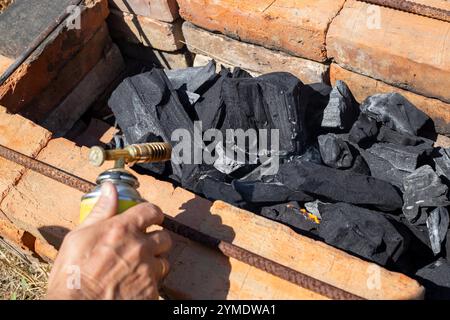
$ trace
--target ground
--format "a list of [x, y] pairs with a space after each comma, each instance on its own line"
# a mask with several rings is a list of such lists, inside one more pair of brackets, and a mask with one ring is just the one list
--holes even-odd
[[0, 300], [34, 300], [41, 299], [45, 293], [50, 265], [39, 261], [30, 255], [24, 253], [1, 238], [0, 239]]

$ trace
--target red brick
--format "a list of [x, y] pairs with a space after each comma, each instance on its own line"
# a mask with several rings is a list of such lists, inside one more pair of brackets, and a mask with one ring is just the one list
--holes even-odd
[[67, 30], [64, 24], [53, 33], [48, 40], [37, 49], [30, 58], [13, 73], [6, 83], [0, 86], [0, 104], [4, 106], [11, 112], [17, 112], [43, 91], [48, 85], [53, 80], [57, 77], [62, 67], [67, 64], [88, 41], [100, 27], [108, 14], [107, 0], [93, 0], [88, 2], [88, 7], [82, 7], [81, 18], [81, 28], [77, 29]]
[[230, 0], [178, 0], [181, 16], [186, 20], [196, 25], [212, 31], [217, 31], [240, 40], [261, 45], [273, 49], [281, 50], [294, 55], [321, 62], [327, 59], [325, 44], [326, 32], [331, 21], [339, 11], [345, 1], [341, 0], [257, 0], [250, 1]]
[[[7, 114], [5, 109], [0, 106], [0, 145], [4, 146], [32, 157], [36, 156], [47, 143], [51, 137], [51, 133], [45, 129], [36, 125], [32, 122], [18, 115]], [[12, 187], [17, 183], [24, 171], [23, 167], [0, 157], [0, 202]]]
[[[328, 55], [333, 58], [338, 64], [348, 69], [425, 96], [439, 99], [450, 104], [450, 42], [448, 38], [450, 31], [450, 24], [445, 22], [403, 12], [383, 7], [374, 7], [359, 1], [349, 0], [331, 25], [327, 37], [327, 45]], [[380, 18], [379, 28], [375, 27], [370, 15], [373, 15], [373, 8], [379, 8]]]
[[111, 31], [111, 35], [116, 39], [136, 44], [142, 43], [144, 45], [156, 49], [166, 51], [175, 51], [184, 47], [184, 40], [181, 29], [181, 21], [178, 20], [173, 23], [168, 23], [145, 17], [131, 14], [112, 9], [108, 21]]
[[444, 134], [450, 134], [450, 104], [445, 103], [437, 99], [432, 99], [392, 86], [378, 80], [344, 69], [336, 64], [332, 64], [330, 70], [330, 76], [332, 84], [334, 84], [336, 80], [341, 80], [347, 83], [357, 100], [361, 102], [371, 95], [381, 93], [398, 92], [404, 96], [417, 107], [429, 115], [434, 121], [438, 132]]
[[108, 0], [111, 6], [125, 12], [143, 16], [162, 21], [168, 22], [172, 22], [176, 20], [179, 16], [178, 9], [178, 5], [176, 0]]
[[113, 45], [81, 81], [48, 116], [43, 123], [43, 126], [59, 136], [64, 136], [73, 126], [105, 90], [109, 87], [110, 83], [119, 77], [125, 69], [125, 65], [121, 54], [117, 46]]
[[301, 58], [291, 56], [282, 52], [272, 50], [256, 45], [244, 43], [222, 35], [214, 34], [194, 26], [188, 22], [183, 23], [183, 33], [189, 50], [197, 54], [206, 54], [215, 59], [228, 65], [245, 69], [261, 74], [280, 71], [289, 72], [296, 76], [304, 83], [327, 82], [328, 72], [328, 66], [317, 62]]
[[36, 97], [26, 106], [20, 112], [21, 114], [34, 121], [40, 123], [46, 119], [49, 115], [92, 69], [100, 61], [104, 55], [111, 48], [112, 42], [105, 22], [101, 27], [80, 51], [71, 59], [67, 63], [60, 71], [56, 78], [52, 81], [44, 91]]
[[14, 61], [13, 59], [0, 55], [0, 74], [3, 74], [6, 70]]

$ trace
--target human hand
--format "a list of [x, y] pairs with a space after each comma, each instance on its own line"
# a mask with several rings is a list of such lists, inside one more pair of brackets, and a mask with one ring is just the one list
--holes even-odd
[[158, 285], [162, 278], [167, 275], [169, 268], [169, 262], [160, 256], [169, 251], [171, 244], [170, 235], [165, 231], [144, 232], [150, 225], [160, 225], [163, 221], [163, 214], [159, 208], [149, 203], [140, 204], [119, 215], [114, 215], [117, 211], [118, 199], [116, 188], [110, 183], [106, 183], [101, 187], [102, 194], [92, 212], [81, 225], [69, 233], [64, 240], [50, 274], [46, 299], [157, 299], [159, 295], [158, 290]]

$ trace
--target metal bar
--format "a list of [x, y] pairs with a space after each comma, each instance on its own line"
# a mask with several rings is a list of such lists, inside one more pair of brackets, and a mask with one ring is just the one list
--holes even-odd
[[[235, 259], [297, 285], [306, 289], [317, 293], [325, 297], [336, 300], [363, 300], [363, 298], [302, 273], [228, 242], [216, 238], [196, 230], [179, 222], [166, 215], [162, 226], [166, 229], [188, 239], [204, 245], [208, 247], [219, 251], [226, 256]], [[85, 193], [91, 191], [95, 184], [75, 176], [60, 169], [47, 164], [0, 145], [0, 156], [8, 160], [12, 161], [32, 170]]]
[[[22, 65], [41, 44], [48, 38], [51, 33], [55, 31], [58, 27], [70, 14], [66, 9], [60, 16], [49, 25], [43, 31], [26, 49], [3, 73], [0, 78], [0, 86], [4, 84], [13, 73]], [[84, 0], [73, 0], [69, 5], [79, 6]]]
[[447, 22], [450, 22], [450, 11], [444, 9], [432, 7], [430, 6], [405, 0], [358, 0], [358, 1], [367, 3], [386, 7], [406, 12], [423, 16]]

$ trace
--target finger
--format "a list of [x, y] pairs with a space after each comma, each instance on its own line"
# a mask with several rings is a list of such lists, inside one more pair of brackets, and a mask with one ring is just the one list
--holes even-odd
[[163, 224], [164, 216], [160, 208], [152, 204], [148, 203], [142, 203], [131, 208], [122, 214], [114, 218], [118, 220], [116, 221], [133, 229], [134, 228], [138, 230], [144, 231], [150, 226]]
[[145, 242], [146, 248], [147, 246], [155, 256], [158, 256], [169, 251], [172, 246], [172, 241], [170, 235], [167, 231], [154, 231], [144, 236], [146, 237]]
[[156, 259], [156, 266], [157, 270], [156, 271], [156, 275], [158, 279], [162, 279], [165, 278], [168, 274], [170, 270], [170, 264], [167, 259], [163, 258], [160, 258]]
[[107, 219], [113, 217], [117, 213], [118, 203], [118, 197], [116, 187], [112, 183], [108, 182], [102, 184], [101, 191], [101, 195], [99, 198], [92, 211], [85, 220], [79, 227], [85, 227]]

